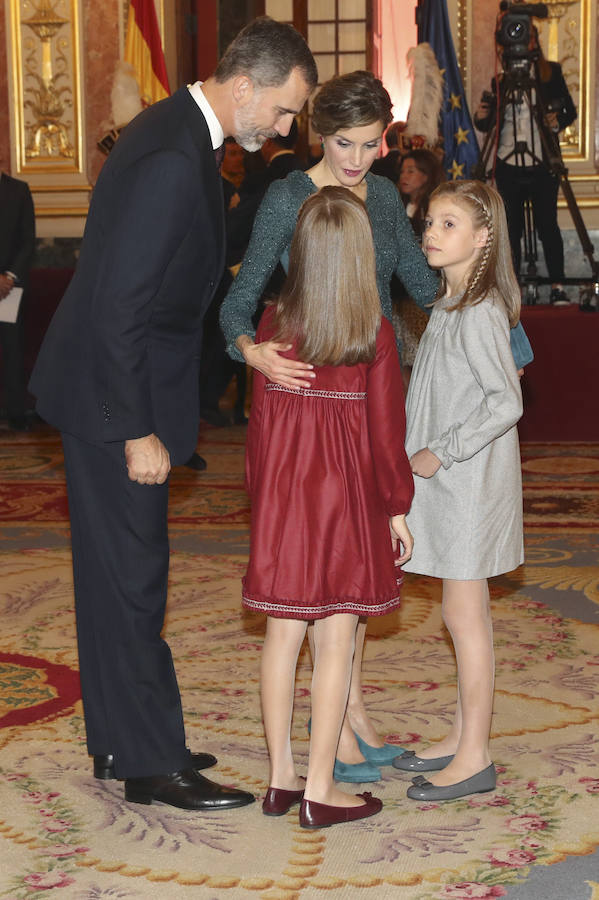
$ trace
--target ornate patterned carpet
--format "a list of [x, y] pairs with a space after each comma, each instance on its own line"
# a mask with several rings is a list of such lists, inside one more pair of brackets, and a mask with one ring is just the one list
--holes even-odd
[[[259, 804], [227, 814], [194, 814], [155, 804], [150, 807], [124, 804], [122, 784], [94, 781], [85, 749], [77, 671], [67, 512], [60, 445], [54, 433], [43, 428], [19, 438], [0, 432], [1, 611], [0, 652], [0, 897], [16, 900], [54, 896], [76, 900], [192, 898], [199, 900], [344, 900], [448, 900], [454, 898], [536, 900], [599, 900], [599, 643], [599, 568], [596, 561], [599, 526], [599, 444], [530, 444], [523, 446], [527, 565], [492, 584], [497, 656], [497, 688], [492, 749], [500, 774], [497, 792], [447, 804], [417, 805], [405, 797], [409, 776], [385, 767], [381, 784], [365, 786], [386, 801], [379, 817], [313, 833], [299, 828], [296, 811], [278, 820], [262, 816]], [[264, 619], [241, 611], [238, 592], [247, 546], [248, 504], [242, 487], [244, 429], [206, 430], [199, 446], [210, 467], [202, 475], [181, 468], [174, 473], [171, 510], [173, 558], [167, 635], [178, 667], [190, 747], [214, 752], [221, 759], [214, 777], [264, 794], [267, 763], [260, 718], [257, 678]], [[373, 622], [367, 646], [366, 677], [369, 708], [387, 739], [412, 749], [441, 736], [451, 715], [455, 688], [453, 657], [440, 623], [439, 588], [432, 580], [408, 577], [401, 612]], [[299, 759], [306, 759], [310, 669], [304, 653], [299, 669], [293, 737]]]

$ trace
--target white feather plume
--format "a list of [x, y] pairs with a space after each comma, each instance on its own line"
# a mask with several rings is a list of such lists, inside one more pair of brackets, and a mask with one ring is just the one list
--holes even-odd
[[112, 113], [114, 125], [118, 129], [122, 128], [142, 110], [139, 88], [135, 76], [135, 71], [132, 65], [121, 60], [116, 67], [111, 94]]
[[438, 140], [439, 132], [439, 116], [443, 99], [443, 77], [440, 70], [433, 50], [428, 43], [422, 43], [410, 49], [407, 55], [408, 64], [412, 81], [412, 97], [407, 119], [406, 136], [421, 135], [429, 146], [435, 146]]

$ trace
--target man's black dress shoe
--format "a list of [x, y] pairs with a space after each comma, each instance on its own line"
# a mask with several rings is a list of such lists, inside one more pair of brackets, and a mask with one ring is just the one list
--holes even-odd
[[171, 805], [183, 809], [217, 811], [245, 806], [254, 802], [256, 797], [247, 792], [217, 784], [207, 779], [193, 769], [187, 769], [168, 775], [125, 779], [125, 800], [148, 805], [155, 801]]
[[185, 466], [198, 471], [204, 471], [207, 467], [207, 463], [205, 459], [195, 452], [194, 452], [187, 462], [186, 461]]
[[[103, 780], [110, 780], [116, 778], [114, 767], [114, 755], [94, 755], [93, 759], [94, 767], [94, 777]], [[196, 770], [201, 770], [209, 768], [216, 765], [217, 761], [216, 757], [208, 753], [191, 753], [191, 760], [192, 768]]]

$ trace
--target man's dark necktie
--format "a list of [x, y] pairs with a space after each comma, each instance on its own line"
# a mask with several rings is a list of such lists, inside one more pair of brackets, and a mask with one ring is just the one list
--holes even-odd
[[222, 145], [214, 150], [215, 160], [217, 169], [220, 170], [225, 153], [225, 144], [223, 143]]

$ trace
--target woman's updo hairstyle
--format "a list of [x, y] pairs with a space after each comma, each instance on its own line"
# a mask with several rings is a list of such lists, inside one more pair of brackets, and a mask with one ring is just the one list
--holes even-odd
[[322, 85], [314, 101], [312, 117], [312, 125], [316, 133], [325, 136], [331, 135], [342, 129], [364, 126], [380, 121], [385, 129], [392, 120], [392, 101], [382, 82], [367, 70], [358, 70], [351, 73], [334, 77]]

